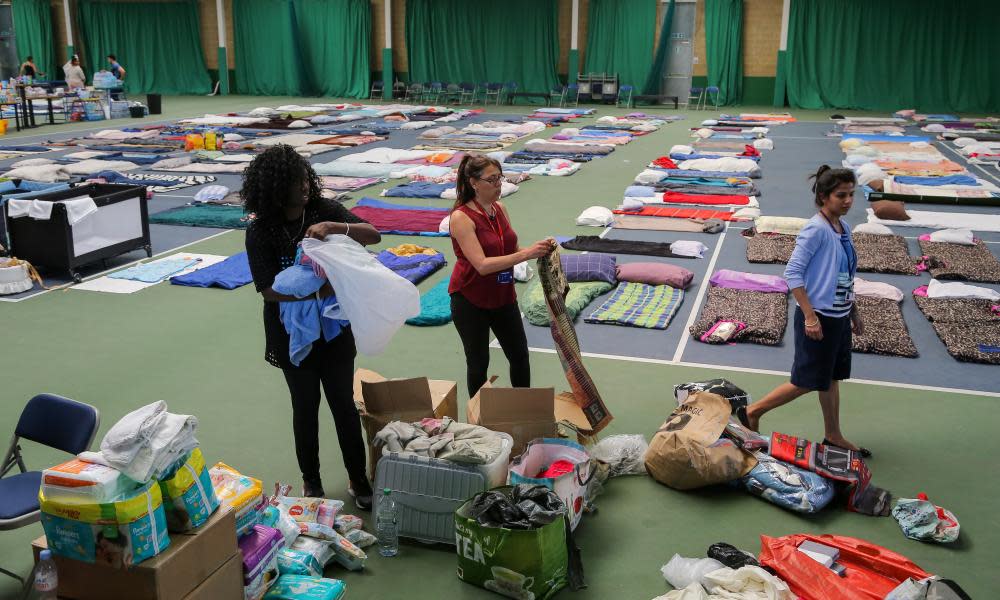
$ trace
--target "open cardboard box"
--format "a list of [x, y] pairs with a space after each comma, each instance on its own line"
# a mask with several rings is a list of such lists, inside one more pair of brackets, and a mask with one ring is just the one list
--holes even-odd
[[586, 443], [595, 434], [584, 412], [578, 405], [570, 392], [555, 394], [554, 388], [501, 388], [492, 386], [494, 376], [467, 403], [467, 421], [471, 424], [481, 425], [489, 429], [506, 433], [512, 436], [514, 444], [511, 454], [511, 459], [523, 453], [527, 444], [534, 439], [558, 436], [561, 428], [573, 431], [581, 443]]
[[439, 418], [450, 417], [457, 421], [457, 383], [453, 381], [429, 379], [425, 377], [405, 379], [388, 379], [373, 371], [358, 368], [354, 378], [354, 395], [368, 442], [369, 466], [369, 477], [374, 481], [376, 464], [381, 454], [373, 445], [376, 434], [389, 423], [394, 421], [413, 422], [426, 418]]
[[[242, 565], [238, 549], [234, 513], [227, 508], [221, 507], [203, 526], [190, 533], [170, 535], [170, 546], [160, 554], [127, 569], [116, 569], [109, 566], [88, 563], [53, 555], [59, 579], [59, 597], [77, 600], [106, 600], [114, 598], [127, 598], [131, 600], [237, 600], [243, 598]], [[34, 558], [38, 562], [40, 551], [47, 548], [47, 539], [43, 536], [31, 542]]]

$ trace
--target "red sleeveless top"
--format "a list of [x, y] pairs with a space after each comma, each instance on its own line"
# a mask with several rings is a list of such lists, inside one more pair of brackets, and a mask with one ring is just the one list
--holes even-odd
[[[500, 308], [516, 302], [512, 268], [502, 271], [481, 276], [465, 256], [457, 240], [452, 236], [453, 247], [456, 257], [456, 264], [451, 277], [448, 290], [450, 294], [459, 292], [475, 306], [486, 309]], [[496, 257], [511, 254], [516, 251], [518, 238], [502, 209], [495, 207], [495, 218], [489, 218], [482, 212], [470, 206], [471, 202], [457, 208], [473, 221], [476, 235], [486, 257]]]

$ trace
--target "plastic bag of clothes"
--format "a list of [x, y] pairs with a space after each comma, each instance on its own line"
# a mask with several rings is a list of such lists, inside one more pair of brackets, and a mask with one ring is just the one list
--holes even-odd
[[686, 558], [675, 554], [668, 563], [661, 568], [661, 572], [668, 583], [674, 588], [679, 590], [687, 587], [693, 583], [704, 585], [704, 577], [709, 573], [725, 567], [721, 562], [711, 558]]
[[738, 569], [747, 566], [759, 566], [757, 559], [753, 555], [725, 542], [718, 542], [710, 546], [707, 552], [707, 556], [720, 562], [731, 569]]
[[907, 579], [886, 596], [884, 600], [971, 600], [970, 596], [956, 583], [950, 580], [933, 578], [919, 581], [912, 579]]
[[821, 510], [830, 503], [835, 495], [835, 489], [833, 483], [816, 473], [804, 470], [761, 453], [755, 453], [758, 463], [749, 473], [740, 480], [744, 487], [752, 494], [763, 498], [779, 506], [794, 511], [812, 514]]
[[624, 475], [641, 475], [646, 473], [643, 463], [645, 453], [649, 445], [641, 434], [633, 435], [615, 435], [602, 439], [590, 449], [590, 457], [609, 465], [609, 476], [614, 477]]
[[897, 520], [905, 536], [915, 540], [949, 543], [958, 539], [960, 531], [960, 526], [954, 514], [944, 508], [938, 507], [929, 501], [926, 495], [921, 494], [915, 499], [900, 498], [890, 514]]
[[731, 403], [731, 411], [734, 415], [738, 408], [747, 406], [752, 400], [750, 394], [746, 392], [728, 380], [720, 378], [703, 381], [683, 383], [674, 386], [674, 394], [678, 404], [683, 404], [690, 395], [700, 392], [709, 392], [721, 396]]
[[[760, 563], [774, 572], [791, 587], [791, 591], [805, 600], [882, 600], [901, 583], [909, 578], [920, 580], [932, 576], [904, 556], [863, 540], [844, 536], [795, 534], [776, 538], [761, 535]], [[797, 549], [806, 540], [839, 549], [838, 563], [845, 567], [844, 576], [840, 575]]]
[[509, 468], [509, 479], [511, 484], [543, 485], [555, 491], [568, 509], [571, 529], [575, 529], [581, 519], [588, 486], [595, 474], [590, 455], [584, 447], [573, 441], [554, 438], [541, 438], [532, 441], [528, 444], [523, 454], [514, 459]]
[[729, 439], [721, 437], [729, 420], [731, 410], [729, 401], [717, 394], [701, 391], [687, 397], [675, 410], [654, 436], [644, 457], [644, 463], [647, 470], [654, 479], [675, 489], [686, 490], [736, 480], [750, 472], [757, 462], [751, 454], [742, 450]]

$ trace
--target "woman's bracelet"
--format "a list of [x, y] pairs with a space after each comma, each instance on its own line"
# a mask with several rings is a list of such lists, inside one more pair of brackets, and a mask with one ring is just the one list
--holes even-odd
[[820, 324], [820, 320], [817, 318], [813, 323], [805, 322], [804, 325], [806, 327], [812, 327]]
[[344, 235], [349, 235], [350, 228], [350, 224], [348, 222], [344, 222], [346, 229]]

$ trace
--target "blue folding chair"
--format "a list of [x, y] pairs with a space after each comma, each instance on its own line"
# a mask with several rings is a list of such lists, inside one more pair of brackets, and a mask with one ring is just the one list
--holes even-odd
[[619, 87], [618, 94], [616, 100], [616, 106], [628, 108], [632, 106], [633, 86], [629, 85], [624, 85]]
[[686, 103], [686, 108], [691, 109], [692, 100], [694, 100], [694, 109], [700, 109], [704, 98], [705, 90], [701, 87], [691, 87], [690, 90], [688, 99]]
[[[21, 454], [20, 440], [28, 440], [75, 455], [89, 449], [99, 427], [100, 415], [96, 408], [87, 404], [52, 394], [39, 394], [31, 399], [24, 408], [19, 419], [9, 447], [0, 466], [0, 531], [17, 529], [38, 521], [41, 517], [38, 497], [42, 474], [40, 471], [28, 471]], [[26, 579], [0, 567], [1, 572], [26, 584]], [[15, 466], [20, 470], [15, 474], [8, 476]]]
[[719, 86], [707, 86], [705, 89], [705, 97], [702, 102], [702, 107], [705, 108], [709, 100], [713, 103], [715, 109], [719, 109], [719, 102], [721, 93]]

